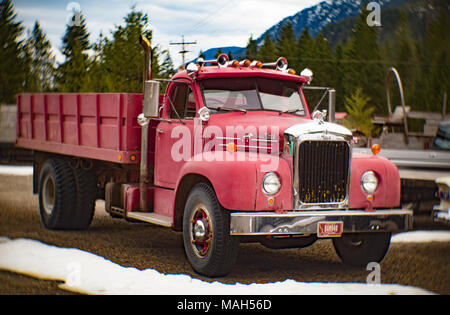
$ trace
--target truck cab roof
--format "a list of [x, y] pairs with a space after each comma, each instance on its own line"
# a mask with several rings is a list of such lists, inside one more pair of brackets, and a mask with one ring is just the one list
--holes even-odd
[[188, 74], [187, 70], [180, 71], [173, 76], [173, 80], [182, 79], [187, 79], [192, 81], [194, 77], [198, 80], [213, 78], [241, 77], [258, 77], [292, 81], [297, 82], [300, 84], [307, 84], [309, 81], [309, 77], [305, 76], [297, 75], [277, 70], [264, 68], [248, 67], [240, 66], [236, 67], [226, 66], [228, 67], [210, 66], [199, 67], [198, 71]]

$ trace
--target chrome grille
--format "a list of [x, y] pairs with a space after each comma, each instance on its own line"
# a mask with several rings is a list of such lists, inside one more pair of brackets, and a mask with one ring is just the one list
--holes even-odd
[[300, 143], [298, 151], [298, 200], [304, 204], [339, 203], [344, 201], [347, 195], [350, 154], [350, 149], [348, 143], [344, 141], [322, 141], [308, 140]]

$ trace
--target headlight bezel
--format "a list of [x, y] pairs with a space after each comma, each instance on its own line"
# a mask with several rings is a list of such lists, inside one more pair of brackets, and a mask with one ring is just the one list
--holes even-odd
[[368, 194], [372, 194], [378, 189], [379, 185], [379, 180], [377, 174], [373, 171], [365, 171], [361, 177], [361, 187], [364, 192]]
[[[263, 192], [268, 196], [273, 196], [277, 194], [281, 189], [282, 184], [281, 181], [280, 177], [274, 172], [269, 172], [264, 175], [264, 176], [262, 180], [261, 187]], [[270, 185], [275, 187], [270, 188], [269, 184]], [[272, 182], [267, 182], [270, 181]]]

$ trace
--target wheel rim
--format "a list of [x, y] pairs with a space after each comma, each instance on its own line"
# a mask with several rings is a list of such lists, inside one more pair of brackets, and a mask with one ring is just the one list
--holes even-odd
[[47, 215], [51, 215], [52, 212], [54, 207], [55, 201], [55, 187], [53, 178], [49, 173], [45, 178], [43, 182], [43, 189], [42, 193], [43, 205], [44, 210]]
[[198, 205], [192, 213], [190, 220], [190, 241], [191, 247], [194, 253], [198, 258], [203, 259], [207, 257], [211, 250], [212, 245], [213, 235], [211, 220], [210, 215], [207, 209], [204, 205]]

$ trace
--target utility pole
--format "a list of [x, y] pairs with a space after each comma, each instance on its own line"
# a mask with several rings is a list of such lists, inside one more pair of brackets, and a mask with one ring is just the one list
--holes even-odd
[[184, 35], [182, 35], [182, 41], [180, 42], [175, 43], [171, 42], [168, 44], [173, 45], [180, 45], [182, 46], [182, 50], [178, 52], [182, 55], [182, 59], [183, 63], [182, 66], [184, 69], [185, 65], [185, 54], [190, 51], [188, 51], [186, 50], [185, 45], [189, 45], [196, 44], [198, 43], [196, 41], [192, 42], [185, 42], [184, 37]]

